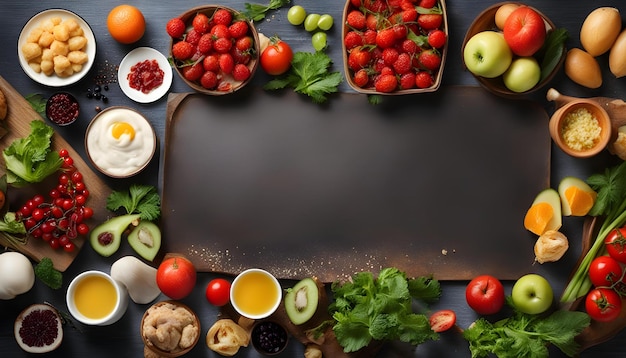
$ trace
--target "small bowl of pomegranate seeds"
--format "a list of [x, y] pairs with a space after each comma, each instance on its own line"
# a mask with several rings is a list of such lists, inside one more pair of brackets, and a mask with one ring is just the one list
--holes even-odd
[[171, 85], [173, 77], [172, 70], [166, 57], [158, 51], [149, 47], [139, 47], [128, 53], [123, 59], [120, 64], [118, 72], [118, 82], [125, 95], [136, 102], [141, 103], [150, 103], [158, 100], [164, 96], [168, 91]]
[[46, 117], [52, 122], [60, 126], [65, 126], [75, 122], [79, 115], [80, 107], [78, 101], [72, 94], [65, 92], [58, 92], [49, 97], [46, 104]]
[[192, 8], [175, 18], [170, 19], [166, 26], [166, 30], [171, 39], [170, 54], [174, 69], [185, 83], [198, 92], [211, 95], [225, 95], [236, 91], [247, 85], [253, 77], [258, 66], [259, 46], [259, 40], [258, 33], [253, 23], [245, 18], [241, 13], [231, 8], [220, 5], [206, 5]]
[[360, 1], [348, 0], [344, 8], [343, 19], [342, 39], [344, 70], [347, 82], [355, 91], [366, 94], [397, 95], [422, 93], [437, 91], [441, 83], [448, 46], [448, 30], [445, 0], [422, 0], [419, 7], [403, 9], [398, 1], [396, 6], [386, 2], [371, 1], [361, 5]]

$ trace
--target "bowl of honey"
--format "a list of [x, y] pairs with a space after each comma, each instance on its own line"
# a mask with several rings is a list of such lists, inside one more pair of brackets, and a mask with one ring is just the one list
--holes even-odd
[[73, 317], [84, 324], [91, 325], [103, 326], [112, 324], [118, 321], [125, 313], [128, 305], [128, 296], [126, 288], [104, 272], [94, 270], [83, 272], [74, 278], [70, 284], [67, 291], [66, 298], [67, 305], [70, 312]]
[[266, 318], [275, 312], [279, 306], [282, 299], [282, 289], [278, 281], [275, 276], [265, 270], [253, 268], [241, 272], [234, 280], [231, 285], [230, 298], [232, 306], [237, 312], [243, 316], [254, 320]]

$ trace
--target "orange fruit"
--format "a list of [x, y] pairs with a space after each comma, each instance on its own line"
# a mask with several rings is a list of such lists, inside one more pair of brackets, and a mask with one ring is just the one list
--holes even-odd
[[571, 186], [565, 190], [565, 197], [569, 206], [571, 211], [571, 215], [576, 216], [585, 216], [593, 206], [595, 201], [596, 193], [586, 191], [574, 186]]
[[533, 204], [528, 210], [525, 216], [524, 221], [524, 227], [528, 230], [537, 235], [542, 235], [547, 229], [547, 227], [554, 214], [553, 206], [546, 202], [538, 202], [540, 203]]
[[117, 41], [124, 44], [130, 44], [139, 40], [144, 34], [146, 25], [144, 16], [139, 9], [131, 5], [124, 4], [114, 7], [109, 13], [107, 19], [107, 25], [110, 35]]

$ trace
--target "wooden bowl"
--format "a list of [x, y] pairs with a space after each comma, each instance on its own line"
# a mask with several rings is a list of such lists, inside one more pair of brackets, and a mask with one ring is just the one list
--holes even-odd
[[[184, 304], [176, 301], [169, 300], [156, 303], [146, 310], [142, 318], [140, 327], [141, 337], [146, 348], [147, 349], [161, 357], [165, 357], [172, 358], [184, 355], [193, 349], [199, 340], [201, 334], [202, 334], [200, 322], [199, 318], [191, 308]], [[144, 334], [144, 323], [151, 313], [150, 314], [150, 309], [168, 304], [185, 309], [193, 316], [195, 326], [197, 327], [197, 335], [191, 345], [187, 348], [175, 351], [164, 351], [155, 346]]]
[[[185, 64], [178, 61], [174, 61], [174, 70], [187, 85], [198, 92], [210, 95], [223, 95], [232, 93], [246, 86], [253, 78], [258, 66], [258, 59], [260, 54], [259, 41], [259, 35], [252, 21], [246, 20], [242, 20], [247, 22], [249, 30], [247, 34], [253, 38], [253, 49], [251, 58], [247, 65], [250, 71], [250, 75], [246, 81], [237, 81], [229, 74], [224, 74], [222, 82], [228, 82], [232, 85], [223, 90], [215, 89], [208, 89], [200, 85], [200, 81], [191, 81], [186, 79], [181, 71]], [[178, 16], [180, 17], [190, 30], [194, 16], [198, 13], [202, 13], [211, 18], [214, 12], [218, 9], [225, 9], [229, 11], [233, 14], [233, 19], [244, 17], [241, 13], [229, 7], [222, 5], [205, 5], [192, 8]], [[170, 42], [170, 57], [173, 58], [171, 55], [171, 48], [180, 39], [172, 39]]]
[[[378, 92], [372, 85], [364, 88], [357, 86], [353, 79], [354, 71], [348, 66], [348, 57], [349, 53], [343, 40], [342, 41], [343, 59], [344, 71], [347, 83], [354, 90], [360, 93], [375, 95], [396, 95], [413, 94], [433, 92], [438, 90], [441, 84], [443, 75], [443, 70], [445, 65], [449, 43], [448, 26], [445, 0], [438, 0], [440, 8], [441, 7], [443, 19], [442, 28], [446, 35], [446, 43], [443, 48], [439, 50], [441, 57], [441, 64], [437, 72], [433, 74], [434, 83], [430, 87], [422, 89], [417, 88], [402, 90], [402, 89], [389, 93]], [[350, 0], [345, 3], [342, 19], [343, 26], [342, 29], [342, 40], [350, 30], [346, 24], [346, 19], [349, 12], [354, 9]]]
[[[561, 106], [552, 116], [549, 125], [550, 135], [559, 148], [569, 155], [574, 157], [585, 158], [593, 156], [605, 149], [608, 144], [612, 134], [612, 123], [608, 114], [598, 102], [588, 99], [576, 99]], [[576, 149], [569, 146], [563, 136], [563, 131], [564, 125], [568, 118], [568, 115], [581, 108], [586, 109], [592, 116], [596, 118], [601, 129], [599, 136], [593, 147], [586, 149]]]
[[[497, 95], [508, 98], [523, 98], [527, 95], [541, 89], [549, 83], [562, 67], [566, 56], [567, 50], [564, 48], [557, 66], [547, 75], [541, 79], [539, 83], [529, 90], [525, 92], [515, 92], [510, 90], [505, 86], [501, 76], [494, 78], [487, 78], [472, 74], [482, 87]], [[520, 2], [502, 2], [493, 5], [481, 12], [472, 23], [466, 32], [461, 51], [462, 57], [466, 45], [470, 38], [480, 32], [489, 30], [500, 31], [495, 24], [495, 15], [500, 6], [511, 3], [521, 5], [526, 5]], [[546, 26], [546, 30], [549, 31], [556, 29], [556, 25], [540, 11], [530, 5], [529, 7], [538, 12], [544, 20]], [[535, 54], [536, 61], [541, 65], [543, 58]]]

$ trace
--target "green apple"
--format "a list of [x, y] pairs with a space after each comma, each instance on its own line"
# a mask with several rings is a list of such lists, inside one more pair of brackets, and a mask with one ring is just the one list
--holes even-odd
[[537, 274], [527, 274], [517, 280], [512, 289], [512, 300], [515, 307], [521, 312], [529, 314], [537, 314], [545, 312], [552, 305], [554, 296], [552, 288], [549, 282], [543, 277]]
[[463, 55], [465, 65], [469, 71], [478, 76], [489, 78], [494, 78], [503, 74], [511, 64], [513, 56], [511, 51], [502, 33], [494, 31], [483, 31], [476, 34], [469, 39], [465, 46]]
[[518, 93], [525, 92], [533, 88], [539, 81], [541, 77], [541, 69], [536, 59], [532, 57], [520, 57], [513, 60], [509, 67], [503, 75], [503, 81], [506, 87], [510, 90]]

